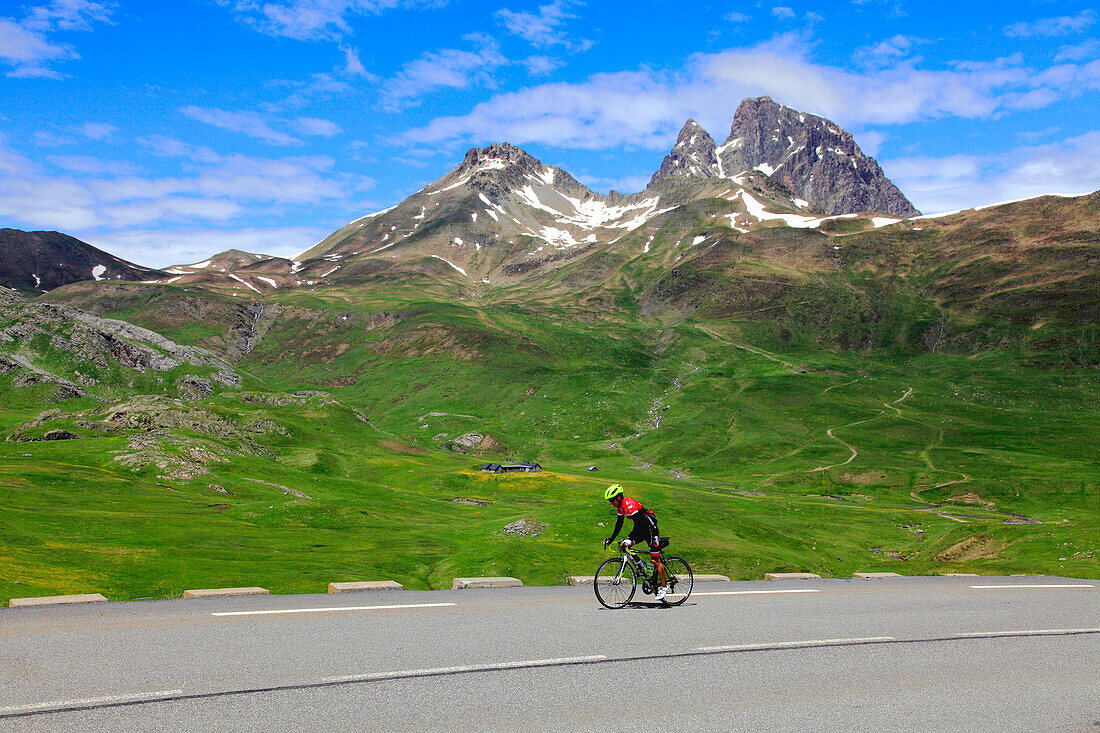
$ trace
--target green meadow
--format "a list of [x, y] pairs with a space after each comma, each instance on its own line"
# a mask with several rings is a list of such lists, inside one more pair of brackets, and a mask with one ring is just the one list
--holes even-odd
[[[562, 584], [567, 576], [591, 574], [605, 554], [601, 542], [615, 522], [601, 489], [615, 481], [656, 512], [663, 533], [696, 570], [752, 580], [768, 572], [805, 571], [840, 577], [859, 571], [1097, 576], [1100, 536], [1100, 385], [1094, 368], [1047, 360], [1013, 347], [948, 354], [901, 348], [846, 349], [818, 343], [790, 323], [790, 337], [761, 322], [641, 313], [634, 299], [552, 303], [448, 291], [449, 285], [429, 278], [397, 288], [277, 294], [256, 346], [235, 365], [244, 383], [162, 407], [177, 417], [153, 431], [110, 422], [111, 409], [138, 393], [176, 400], [175, 374], [136, 373], [117, 366], [96, 373], [101, 388], [80, 399], [54, 400], [45, 385], [20, 387], [0, 373], [0, 430], [33, 438], [60, 427], [81, 439], [0, 443], [0, 598], [98, 591], [113, 599], [177, 597], [185, 588], [260, 585], [276, 593], [323, 592], [332, 581], [391, 579], [418, 589], [449, 587], [454, 576], [509, 575], [531, 584]], [[228, 303], [230, 299], [157, 287], [97, 307], [185, 343], [224, 347], [226, 324], [188, 322], [166, 305], [188, 297]], [[153, 463], [133, 467], [122, 459], [142, 435], [160, 440], [164, 455], [191, 456], [207, 473], [175, 478]], [[496, 476], [479, 471], [483, 461], [538, 460], [541, 474]], [[61, 377], [83, 367], [45, 341], [36, 352]], [[455, 439], [469, 433], [493, 437], [484, 455], [457, 453]], [[503, 532], [520, 518], [538, 520], [546, 528], [536, 537]], [[20, 429], [48, 408], [58, 411], [39, 425]]]

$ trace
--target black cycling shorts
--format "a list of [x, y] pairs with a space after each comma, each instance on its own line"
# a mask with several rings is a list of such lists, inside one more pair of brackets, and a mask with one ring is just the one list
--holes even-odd
[[649, 545], [651, 553], [656, 553], [660, 551], [660, 537], [656, 518], [654, 514], [648, 512], [634, 522], [634, 528], [627, 538], [636, 544], [645, 543]]

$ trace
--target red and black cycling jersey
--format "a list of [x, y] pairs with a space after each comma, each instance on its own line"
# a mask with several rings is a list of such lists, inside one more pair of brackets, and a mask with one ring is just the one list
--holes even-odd
[[637, 525], [636, 515], [640, 512], [647, 512], [638, 500], [623, 495], [617, 514], [621, 516], [628, 516], [634, 518]]
[[650, 545], [651, 553], [659, 552], [659, 532], [655, 516], [652, 512], [644, 508], [639, 501], [624, 495], [617, 509], [617, 523], [609, 541], [614, 541], [622, 528], [624, 518], [629, 517], [633, 522], [633, 528], [628, 538], [637, 543], [645, 542]]

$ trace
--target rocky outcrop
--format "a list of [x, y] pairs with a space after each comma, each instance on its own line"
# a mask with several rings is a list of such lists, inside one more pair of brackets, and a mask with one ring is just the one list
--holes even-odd
[[674, 146], [650, 181], [650, 185], [676, 178], [706, 179], [735, 177], [749, 170], [760, 170], [794, 195], [800, 206], [831, 215], [872, 211], [903, 217], [914, 216], [920, 213], [885, 175], [876, 161], [862, 152], [850, 133], [825, 118], [800, 112], [776, 103], [767, 96], [743, 100], [736, 110], [729, 136], [721, 146], [716, 146], [708, 133], [690, 118], [682, 129]]
[[873, 211], [904, 217], [920, 214], [893, 183], [888, 180], [876, 161], [862, 152], [850, 133], [825, 118], [800, 112], [776, 103], [768, 96], [743, 100], [735, 113], [729, 136], [718, 152], [721, 166], [728, 174], [756, 168], [780, 181], [797, 196], [826, 215]]
[[596, 197], [596, 195], [564, 170], [545, 165], [522, 149], [506, 142], [489, 145], [484, 148], [472, 148], [468, 150], [461, 164], [445, 177], [427, 187], [427, 191], [443, 191], [462, 182], [491, 199], [503, 196], [530, 183], [532, 178], [551, 182], [555, 189], [581, 199]]
[[659, 170], [651, 178], [648, 186], [652, 186], [659, 180], [680, 176], [698, 178], [712, 178], [720, 176], [720, 171], [715, 142], [708, 132], [693, 119], [689, 119], [683, 126], [671, 151], [663, 160]]
[[224, 386], [239, 386], [241, 378], [228, 363], [206, 349], [179, 344], [153, 331], [122, 321], [105, 318], [67, 306], [29, 301], [9, 291], [3, 291], [0, 301], [0, 319], [10, 324], [0, 330], [0, 347], [8, 352], [0, 363], [0, 371], [10, 371], [13, 365], [27, 371], [17, 378], [17, 386], [46, 381], [83, 395], [82, 387], [94, 386], [95, 382], [76, 371], [72, 382], [36, 365], [34, 355], [36, 339], [47, 338], [51, 349], [71, 355], [74, 363], [81, 361], [101, 366], [115, 364], [136, 372], [165, 372], [187, 365], [214, 369], [208, 379]]

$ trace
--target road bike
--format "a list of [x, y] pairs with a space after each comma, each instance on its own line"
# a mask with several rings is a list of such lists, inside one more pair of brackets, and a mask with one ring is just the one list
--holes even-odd
[[[596, 597], [603, 606], [610, 609], [619, 609], [630, 603], [635, 594], [640, 581], [644, 593], [655, 595], [659, 584], [659, 576], [656, 567], [647, 563], [630, 548], [620, 544], [621, 556], [608, 559], [601, 564], [596, 572], [593, 582]], [[664, 604], [676, 606], [683, 604], [690, 595], [693, 585], [693, 575], [689, 565], [683, 558], [671, 556], [663, 558], [669, 592], [663, 600]]]

